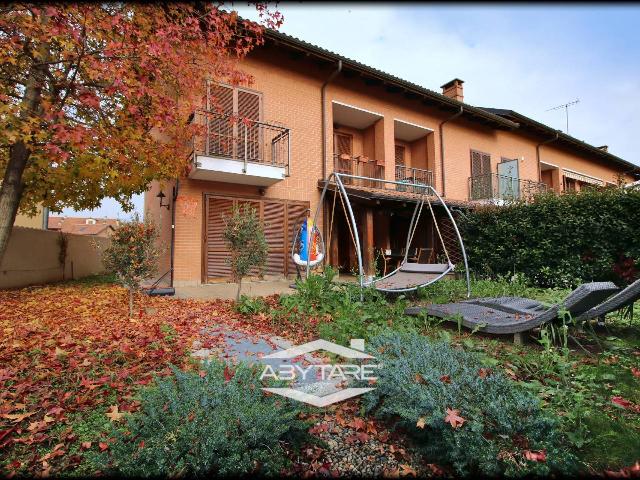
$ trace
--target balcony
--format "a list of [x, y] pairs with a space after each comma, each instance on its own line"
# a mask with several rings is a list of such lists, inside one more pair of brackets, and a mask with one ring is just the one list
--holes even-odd
[[368, 180], [360, 179], [345, 178], [343, 181], [346, 185], [361, 186], [372, 188], [383, 188], [384, 183], [375, 181], [374, 179], [384, 180], [385, 176], [384, 163], [364, 156], [352, 156], [345, 154], [341, 154], [334, 153], [334, 172], [339, 173], [364, 177], [368, 177]]
[[491, 173], [474, 176], [468, 178], [469, 188], [469, 200], [474, 201], [501, 204], [511, 201], [531, 201], [535, 195], [546, 192], [548, 187], [545, 183], [528, 180], [520, 179], [509, 176]]
[[200, 134], [193, 137], [193, 165], [188, 177], [195, 179], [261, 186], [273, 185], [288, 176], [290, 163], [290, 132], [288, 128], [268, 123], [235, 118], [232, 116], [199, 110], [194, 115], [193, 121], [201, 127]]
[[[417, 185], [433, 186], [433, 172], [429, 170], [426, 170], [413, 167], [409, 167], [402, 165], [395, 165], [395, 181]], [[423, 189], [415, 186], [407, 187], [400, 185], [395, 185], [395, 189], [398, 191], [406, 191], [412, 193], [422, 193]]]

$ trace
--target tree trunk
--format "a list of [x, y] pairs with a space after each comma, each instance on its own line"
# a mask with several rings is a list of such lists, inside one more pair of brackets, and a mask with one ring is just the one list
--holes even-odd
[[[9, 159], [0, 190], [0, 264], [5, 253], [25, 185], [22, 178], [31, 153], [28, 146], [21, 140], [10, 146]], [[26, 83], [20, 109], [20, 119], [25, 120], [32, 116], [41, 116], [43, 112], [42, 105], [42, 92], [46, 79], [46, 67], [44, 62], [49, 58], [49, 45], [43, 41], [38, 47], [38, 54], [36, 58], [41, 58], [43, 63], [31, 67]], [[44, 13], [39, 20], [44, 24], [48, 24], [48, 19]]]
[[1, 262], [7, 247], [10, 236], [24, 188], [24, 184], [22, 181], [22, 176], [29, 157], [29, 152], [23, 142], [19, 142], [10, 147], [10, 156], [2, 184], [0, 187], [0, 262]]
[[238, 302], [240, 301], [241, 287], [242, 281], [242, 277], [239, 277], [238, 280], [238, 287], [236, 297], [236, 302]]

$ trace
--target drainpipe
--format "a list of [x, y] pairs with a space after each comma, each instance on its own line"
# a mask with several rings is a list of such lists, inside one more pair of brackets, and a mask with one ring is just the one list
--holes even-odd
[[540, 147], [558, 140], [559, 136], [559, 132], [556, 132], [555, 137], [547, 140], [536, 145], [536, 156], [538, 172], [538, 181], [541, 182], [540, 150]]
[[[342, 60], [338, 60], [337, 69], [330, 75], [322, 85], [321, 90], [321, 99], [322, 123], [321, 127], [322, 145], [322, 177], [323, 181], [327, 181], [326, 166], [327, 149], [326, 134], [326, 88], [330, 82], [331, 82], [339, 75], [342, 70]], [[326, 211], [323, 207], [323, 237], [328, 239], [327, 232]], [[326, 251], [324, 255], [328, 255]]]
[[460, 110], [455, 114], [439, 123], [439, 127], [440, 145], [441, 167], [442, 187], [441, 194], [442, 198], [446, 196], [445, 180], [445, 156], [444, 137], [444, 133], [443, 128], [444, 124], [455, 119], [463, 114], [464, 110], [463, 106], [459, 106]]
[[178, 194], [179, 184], [179, 178], [176, 178], [176, 184], [174, 188], [172, 197], [173, 199], [171, 213], [171, 229], [170, 252], [170, 287], [173, 287], [174, 279], [174, 255], [175, 233], [175, 218], [176, 202]]

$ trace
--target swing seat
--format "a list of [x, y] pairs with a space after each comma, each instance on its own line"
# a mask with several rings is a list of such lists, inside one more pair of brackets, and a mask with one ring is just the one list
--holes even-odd
[[311, 260], [307, 262], [307, 260], [302, 260], [299, 255], [298, 253], [294, 253], [293, 256], [293, 260], [295, 264], [299, 266], [306, 267], [308, 263], [310, 267], [312, 268], [321, 263], [324, 257], [323, 253], [318, 254], [317, 258], [315, 260]]
[[407, 262], [401, 266], [400, 270], [401, 272], [412, 273], [437, 274], [442, 274], [446, 272], [450, 269], [450, 265], [446, 264], [429, 264], [413, 263]]

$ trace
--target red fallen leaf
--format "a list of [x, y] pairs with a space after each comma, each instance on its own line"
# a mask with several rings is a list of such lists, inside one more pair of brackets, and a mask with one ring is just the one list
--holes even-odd
[[426, 467], [430, 470], [433, 475], [438, 476], [442, 476], [444, 475], [444, 471], [436, 464], [426, 464]]
[[478, 373], [479, 377], [483, 379], [490, 375], [491, 372], [490, 369], [484, 368], [480, 368]]
[[388, 431], [384, 431], [377, 435], [377, 438], [380, 442], [385, 443], [389, 440], [390, 434]]
[[611, 398], [611, 402], [623, 408], [627, 409], [633, 407], [634, 405], [631, 401], [627, 400], [622, 397], [618, 396], [615, 396]]
[[350, 435], [346, 437], [345, 438], [345, 442], [349, 444], [355, 443], [358, 439], [359, 438], [355, 435]]
[[98, 446], [99, 446], [100, 451], [106, 451], [109, 447], [107, 443], [101, 442], [100, 442]]
[[640, 378], [640, 370], [639, 368], [631, 367], [630, 369], [634, 377]]
[[447, 384], [451, 383], [451, 380], [449, 375], [444, 375], [440, 377], [440, 381], [444, 382], [442, 383], [447, 383]]
[[145, 445], [145, 443], [143, 439], [139, 444], [139, 446], [138, 444], [139, 449], [143, 449]]
[[546, 452], [545, 450], [535, 451], [525, 450], [524, 453], [524, 457], [528, 460], [538, 462], [545, 462], [546, 460]]
[[92, 442], [82, 442], [81, 444], [81, 448], [82, 450], [86, 450], [92, 447]]
[[207, 372], [204, 370], [200, 370], [199, 373], [200, 378], [204, 378], [206, 376]]
[[224, 375], [225, 383], [228, 383], [234, 376], [235, 374], [236, 373], [229, 369], [227, 365], [225, 365], [224, 371]]
[[462, 426], [466, 421], [463, 417], [459, 416], [460, 410], [447, 408], [446, 411], [447, 415], [445, 417], [445, 422], [450, 423], [453, 428], [456, 429]]
[[365, 442], [369, 441], [369, 435], [363, 432], [358, 432], [356, 435], [356, 437], [363, 443], [367, 443]]
[[356, 430], [364, 430], [365, 426], [366, 426], [365, 421], [360, 418], [354, 418], [350, 424], [350, 426], [354, 428]]

